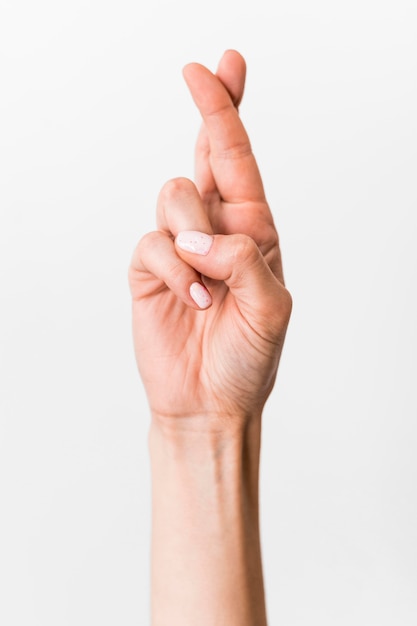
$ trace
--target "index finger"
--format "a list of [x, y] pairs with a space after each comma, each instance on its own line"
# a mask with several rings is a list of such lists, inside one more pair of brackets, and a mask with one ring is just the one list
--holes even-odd
[[205, 67], [195, 62], [186, 66], [183, 71], [184, 77], [194, 101], [202, 116], [207, 130], [210, 148], [210, 162], [214, 178], [220, 195], [225, 202], [234, 203], [241, 203], [251, 201], [259, 202], [265, 200], [265, 196], [262, 181], [257, 164], [251, 149], [249, 138], [230, 95], [228, 91], [219, 79]]

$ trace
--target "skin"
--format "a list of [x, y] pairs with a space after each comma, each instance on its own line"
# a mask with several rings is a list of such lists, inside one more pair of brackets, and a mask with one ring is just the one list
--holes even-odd
[[[203, 121], [196, 147], [195, 182], [183, 178], [169, 181], [160, 192], [157, 205], [157, 230], [142, 237], [134, 251], [128, 276], [132, 296], [133, 336], [138, 367], [146, 389], [152, 416], [149, 440], [153, 483], [152, 590], [152, 625], [195, 625], [262, 626], [266, 621], [260, 549], [258, 514], [258, 476], [262, 409], [274, 383], [291, 310], [291, 297], [284, 285], [278, 237], [249, 139], [237, 111], [244, 91], [246, 68], [244, 60], [237, 51], [226, 51], [215, 74], [197, 63], [188, 64], [182, 73]], [[196, 231], [213, 236], [211, 247], [205, 255], [181, 249], [179, 232]], [[190, 286], [197, 282], [208, 290], [211, 305], [202, 311], [190, 295]]]

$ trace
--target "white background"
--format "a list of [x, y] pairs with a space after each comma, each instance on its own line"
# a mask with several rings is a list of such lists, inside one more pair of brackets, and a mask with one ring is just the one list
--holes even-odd
[[270, 626], [414, 626], [417, 622], [417, 329], [417, 181], [417, 6], [414, 0], [284, 1], [75, 0], [71, 2], [0, 0], [0, 510], [0, 622], [6, 626], [144, 626], [149, 620], [150, 480], [146, 437], [150, 418], [132, 351], [127, 267], [137, 239], [154, 225], [154, 207], [159, 188], [169, 177], [193, 175], [192, 152], [199, 119], [181, 76], [182, 65], [195, 60], [214, 68], [226, 47], [241, 50], [248, 62], [247, 92], [241, 113], [249, 131], [281, 237], [287, 283], [294, 299], [294, 310], [276, 387], [265, 412], [261, 474], [263, 555]]

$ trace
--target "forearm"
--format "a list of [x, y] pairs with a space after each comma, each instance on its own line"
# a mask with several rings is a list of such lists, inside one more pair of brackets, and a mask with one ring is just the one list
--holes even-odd
[[172, 430], [164, 423], [154, 419], [150, 430], [149, 443], [152, 473], [152, 626], [264, 626], [266, 622], [258, 518], [258, 484], [261, 419], [256, 417], [231, 430], [225, 427], [192, 430], [188, 427]]
[[166, 182], [157, 200], [157, 230], [143, 236], [134, 251], [129, 278], [133, 302], [133, 325], [136, 356], [153, 415], [149, 443], [152, 470], [152, 626], [267, 626], [259, 535], [258, 486], [261, 424], [260, 411], [273, 387], [291, 308], [291, 298], [284, 285], [280, 251], [272, 214], [266, 200], [262, 180], [237, 108], [243, 93], [245, 78], [245, 61], [236, 51], [226, 52], [215, 74], [195, 62], [186, 66], [183, 73], [192, 96], [202, 116], [203, 124], [196, 152], [196, 184], [182, 177]]

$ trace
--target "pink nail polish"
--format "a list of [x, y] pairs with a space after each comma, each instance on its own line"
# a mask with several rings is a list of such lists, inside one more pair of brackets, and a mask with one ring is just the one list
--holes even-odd
[[213, 237], [204, 233], [197, 231], [183, 231], [177, 234], [176, 245], [183, 250], [197, 254], [206, 255], [209, 251], [213, 242]]
[[195, 281], [190, 287], [190, 294], [195, 303], [202, 309], [206, 309], [211, 305], [212, 301], [211, 297], [209, 293], [205, 287], [201, 284]]

